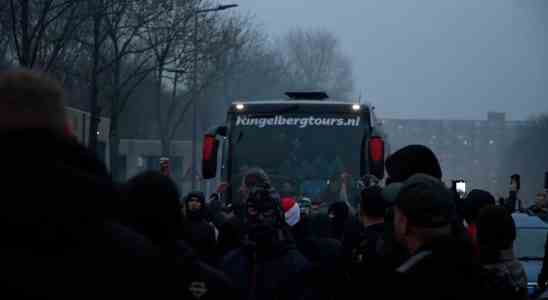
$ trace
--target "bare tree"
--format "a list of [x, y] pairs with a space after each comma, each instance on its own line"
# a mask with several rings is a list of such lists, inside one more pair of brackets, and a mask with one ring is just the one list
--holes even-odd
[[112, 13], [107, 14], [104, 20], [105, 32], [107, 36], [106, 45], [106, 63], [102, 68], [107, 74], [108, 79], [105, 108], [109, 111], [110, 122], [109, 135], [111, 172], [114, 178], [119, 178], [119, 146], [120, 136], [118, 131], [120, 115], [126, 108], [128, 103], [137, 87], [154, 71], [152, 47], [146, 44], [143, 36], [145, 27], [148, 23], [153, 21], [161, 15], [157, 10], [150, 9], [141, 2], [133, 0], [119, 0], [112, 3], [111, 9]]
[[11, 34], [11, 41], [13, 56], [19, 65], [28, 68], [39, 68], [45, 71], [49, 71], [63, 54], [66, 45], [84, 19], [80, 14], [82, 12], [81, 8], [82, 0], [10, 0], [5, 2], [3, 8], [4, 16], [0, 19], [3, 23], [2, 27]]
[[284, 55], [287, 70], [294, 84], [291, 88], [300, 89], [307, 89], [324, 90], [333, 96], [338, 97], [347, 97], [352, 92], [353, 86], [352, 70], [350, 59], [342, 53], [338, 39], [330, 32], [323, 30], [311, 30], [307, 31], [300, 29], [295, 29], [284, 36], [280, 43], [281, 45], [280, 50]]
[[[149, 46], [153, 48], [155, 70], [154, 74], [156, 81], [156, 119], [162, 147], [162, 155], [170, 156], [170, 145], [174, 132], [172, 128], [176, 118], [181, 113], [180, 106], [181, 100], [187, 98], [192, 88], [189, 83], [192, 61], [192, 27], [191, 19], [199, 1], [167, 1], [160, 8], [163, 13], [161, 17], [146, 26], [146, 39]], [[169, 97], [162, 97], [165, 89], [171, 90]]]
[[118, 132], [119, 118], [135, 90], [144, 79], [153, 71], [152, 48], [145, 41], [144, 34], [146, 25], [160, 17], [156, 4], [164, 2], [160, 1], [151, 2], [134, 0], [88, 0], [88, 10], [90, 17], [87, 22], [78, 41], [86, 50], [89, 55], [79, 59], [80, 64], [85, 66], [83, 77], [88, 78], [89, 86], [89, 108], [91, 115], [90, 120], [88, 145], [92, 150], [97, 148], [97, 131], [101, 114], [107, 114], [110, 120], [109, 137], [111, 170], [115, 178], [119, 177], [117, 168], [119, 156], [118, 149], [120, 136]]

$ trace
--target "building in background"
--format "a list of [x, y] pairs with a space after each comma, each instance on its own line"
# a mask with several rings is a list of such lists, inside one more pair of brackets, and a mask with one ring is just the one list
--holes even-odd
[[[159, 140], [155, 139], [121, 139], [119, 149], [122, 169], [120, 173], [122, 176], [121, 180], [126, 180], [143, 171], [150, 170], [160, 170], [161, 144]], [[170, 173], [173, 180], [177, 183], [182, 193], [189, 192], [191, 187], [191, 179], [190, 174], [192, 145], [191, 141], [172, 141], [170, 152]], [[73, 133], [82, 144], [88, 145], [89, 141], [89, 135], [90, 113], [71, 107], [66, 107], [66, 111], [70, 127]], [[97, 131], [98, 139], [98, 144], [97, 155], [110, 169], [109, 134], [110, 119], [102, 117]], [[200, 186], [204, 192], [206, 188], [205, 183]], [[198, 155], [202, 155], [199, 150]]]
[[381, 124], [388, 137], [391, 147], [391, 151], [395, 151], [407, 145], [414, 144], [423, 144], [432, 149], [439, 159], [442, 167], [444, 180], [449, 183], [454, 179], [465, 179], [469, 184], [469, 188], [479, 188], [486, 189], [496, 194], [506, 194], [509, 182], [501, 182], [508, 174], [501, 174], [501, 166], [505, 149], [515, 140], [519, 128], [526, 125], [527, 121], [507, 121], [505, 113], [489, 112], [486, 120], [441, 120], [419, 119], [382, 119]]

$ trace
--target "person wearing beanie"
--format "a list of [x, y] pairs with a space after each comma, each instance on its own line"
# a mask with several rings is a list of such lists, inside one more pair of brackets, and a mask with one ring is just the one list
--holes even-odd
[[184, 198], [185, 204], [185, 216], [186, 216], [183, 228], [183, 238], [196, 252], [202, 259], [208, 263], [215, 265], [216, 264], [214, 250], [215, 252], [217, 237], [217, 232], [215, 227], [206, 219], [207, 211], [204, 194], [200, 192], [191, 192]]
[[523, 300], [528, 299], [528, 282], [526, 274], [522, 265], [517, 259], [514, 254], [513, 246], [516, 238], [516, 225], [510, 213], [503, 207], [491, 207], [484, 208], [479, 215], [477, 222], [477, 238], [480, 248], [480, 254], [481, 262], [486, 272], [486, 276], [490, 289], [494, 292], [490, 296], [494, 299]]
[[481, 210], [487, 207], [495, 206], [496, 204], [495, 198], [488, 192], [483, 190], [475, 189], [469, 193], [463, 201], [463, 217], [467, 224], [466, 232], [474, 248], [475, 253], [479, 258], [479, 254], [480, 249], [477, 240], [477, 228], [476, 224], [479, 214]]
[[382, 189], [377, 186], [372, 186], [365, 189], [361, 192], [360, 215], [360, 219], [363, 229], [357, 242], [351, 249], [349, 267], [350, 280], [353, 282], [349, 286], [356, 288], [358, 293], [361, 288], [361, 283], [366, 283], [372, 288], [368, 288], [368, 296], [375, 298], [382, 298], [383, 294], [380, 283], [390, 280], [390, 265], [387, 261], [385, 253], [385, 213], [388, 205], [382, 194]]
[[394, 292], [394, 299], [406, 298], [411, 299], [474, 299], [483, 295], [483, 287], [481, 277], [481, 267], [475, 258], [469, 245], [454, 237], [452, 230], [452, 225], [457, 216], [455, 204], [451, 196], [450, 192], [438, 178], [424, 174], [417, 174], [410, 177], [405, 181], [396, 199], [395, 208], [394, 224], [396, 241], [402, 245], [409, 253], [409, 258], [397, 268], [392, 285], [398, 287]]
[[[282, 207], [280, 196], [269, 184], [260, 183], [255, 185], [248, 191], [245, 206], [244, 231], [246, 232], [242, 247], [227, 254], [223, 259], [222, 268], [234, 282], [235, 286], [240, 292], [243, 299], [262, 299], [266, 300], [275, 299], [301, 299], [307, 293], [305, 282], [307, 273], [311, 266], [308, 260], [298, 251], [290, 233]], [[290, 202], [286, 201], [289, 208], [293, 207]]]
[[438, 160], [435, 154], [427, 147], [423, 145], [409, 145], [397, 151], [388, 157], [386, 161], [386, 168], [388, 175], [387, 184], [394, 182], [403, 182], [413, 175], [419, 173], [426, 174], [438, 179], [442, 180], [442, 171]]
[[[182, 210], [177, 186], [170, 178], [157, 171], [146, 171], [133, 177], [121, 187], [125, 209], [123, 219], [124, 224], [130, 227], [139, 233], [144, 235], [160, 248], [162, 256], [166, 262], [175, 267], [167, 277], [171, 278], [174, 271], [181, 276], [175, 277], [177, 287], [174, 294], [186, 299], [196, 299], [196, 295], [201, 295], [200, 299], [218, 299], [222, 296], [228, 298], [237, 296], [229, 279], [223, 274], [202, 261], [188, 245], [180, 239], [183, 228]], [[151, 276], [159, 279], [163, 277], [161, 273], [155, 271]], [[198, 283], [207, 290], [205, 294], [201, 293], [198, 286], [193, 286]]]

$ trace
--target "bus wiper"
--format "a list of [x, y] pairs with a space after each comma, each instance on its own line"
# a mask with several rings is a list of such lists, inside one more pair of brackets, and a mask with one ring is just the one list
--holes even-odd
[[243, 131], [240, 131], [238, 135], [238, 137], [235, 144], [239, 144], [240, 140], [241, 141], [243, 137]]
[[518, 260], [523, 261], [541, 261], [544, 259], [541, 257], [530, 257], [524, 256], [526, 257], [519, 257]]

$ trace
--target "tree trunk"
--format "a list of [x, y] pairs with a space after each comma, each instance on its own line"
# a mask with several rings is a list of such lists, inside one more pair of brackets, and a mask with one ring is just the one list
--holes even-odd
[[[125, 180], [121, 173], [120, 162], [119, 145], [120, 139], [118, 131], [119, 127], [119, 119], [121, 100], [121, 60], [117, 60], [113, 66], [113, 92], [111, 101], [110, 118], [109, 138], [110, 146], [110, 161], [111, 173], [114, 180]], [[115, 45], [115, 55], [118, 55], [118, 49]]]
[[26, 67], [31, 68], [32, 66], [30, 61], [31, 53], [31, 43], [29, 29], [29, 12], [30, 14], [29, 0], [22, 0], [21, 3], [21, 22], [22, 36], [21, 47], [20, 64], [22, 67]]
[[102, 20], [101, 12], [98, 4], [93, 0], [93, 5], [93, 42], [92, 65], [90, 100], [90, 117], [89, 136], [88, 147], [95, 152], [97, 151], [97, 135], [100, 119], [100, 109], [98, 103], [98, 87], [100, 44], [100, 40], [101, 18]]
[[110, 166], [112, 178], [116, 181], [122, 181], [126, 180], [126, 174], [122, 174], [121, 162], [122, 163], [119, 151], [120, 139], [118, 132], [118, 118], [112, 118], [110, 124], [110, 132], [109, 136], [110, 150], [109, 152], [110, 156]]

